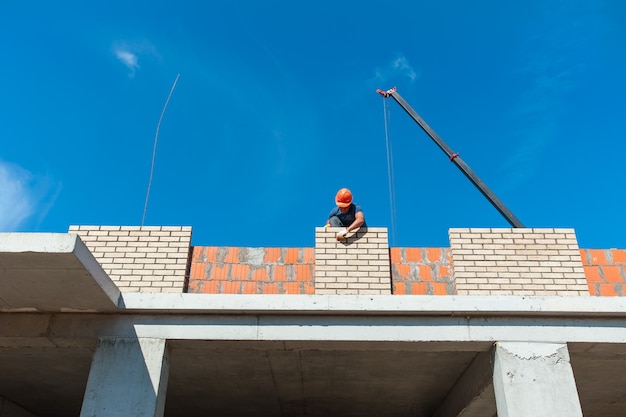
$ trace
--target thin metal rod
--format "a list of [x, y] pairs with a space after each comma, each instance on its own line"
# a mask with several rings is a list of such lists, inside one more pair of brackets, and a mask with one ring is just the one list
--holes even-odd
[[141, 226], [143, 227], [144, 225], [148, 203], [153, 177], [157, 144], [161, 123], [169, 102], [181, 74], [177, 74], [177, 75], [171, 88], [165, 103], [158, 121], [153, 148], [152, 159], [149, 179], [145, 202], [144, 207], [142, 218]]
[[383, 93], [379, 91], [383, 96], [391, 96], [424, 131], [463, 173], [479, 190], [490, 202], [503, 217], [508, 221], [510, 225], [516, 228], [524, 228], [524, 225], [516, 217], [473, 171], [469, 167], [458, 154], [453, 152], [452, 150], [439, 136], [400, 95], [395, 88]]

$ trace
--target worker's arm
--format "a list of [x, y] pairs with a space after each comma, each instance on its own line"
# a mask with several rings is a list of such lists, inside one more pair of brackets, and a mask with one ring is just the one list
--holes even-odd
[[355, 218], [354, 222], [347, 227], [347, 231], [350, 232], [357, 229], [363, 225], [365, 223], [364, 216], [363, 212], [360, 211], [355, 214]]

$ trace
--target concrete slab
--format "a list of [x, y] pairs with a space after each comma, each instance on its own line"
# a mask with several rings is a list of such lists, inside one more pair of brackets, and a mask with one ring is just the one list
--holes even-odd
[[105, 312], [116, 311], [120, 292], [78, 236], [73, 234], [41, 233], [0, 233], [0, 312]]
[[271, 295], [151, 293], [123, 293], [120, 302], [120, 308], [129, 313], [145, 312], [151, 314], [158, 313], [185, 313], [202, 314], [206, 313], [229, 314], [270, 314], [353, 315], [362, 316], [371, 314], [397, 316], [450, 316], [471, 317], [498, 316], [522, 316], [543, 317], [547, 316], [568, 317], [626, 317], [626, 297], [574, 297], [552, 296], [485, 296], [379, 295]]

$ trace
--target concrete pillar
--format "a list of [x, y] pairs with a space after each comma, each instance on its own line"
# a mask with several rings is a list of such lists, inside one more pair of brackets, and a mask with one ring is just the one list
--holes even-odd
[[583, 417], [582, 412], [572, 369], [566, 344], [550, 343], [510, 342], [498, 342], [495, 347], [493, 379], [498, 417]]
[[92, 363], [82, 407], [80, 417], [162, 417], [164, 412], [165, 398], [169, 371], [165, 339], [132, 338], [101, 338], [99, 342]]

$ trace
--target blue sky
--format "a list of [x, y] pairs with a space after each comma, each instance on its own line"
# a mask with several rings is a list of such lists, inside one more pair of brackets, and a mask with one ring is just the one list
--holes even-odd
[[[575, 227], [582, 248], [626, 248], [625, 182], [626, 128], [626, 3], [618, 0], [438, 1], [288, 1], [91, 1], [4, 2], [0, 15], [0, 80], [0, 231], [66, 232], [71, 225], [148, 225], [192, 225], [193, 244], [265, 247], [313, 247], [315, 227], [323, 225], [339, 187], [351, 188], [370, 226], [390, 227], [393, 247], [447, 247], [449, 227], [509, 227], [504, 219], [393, 100], [383, 100], [374, 90], [398, 87], [398, 91], [527, 227]], [[158, 121], [177, 75], [178, 79], [160, 125], [147, 210], [143, 220]], [[390, 194], [386, 136], [392, 147], [393, 189]]]

